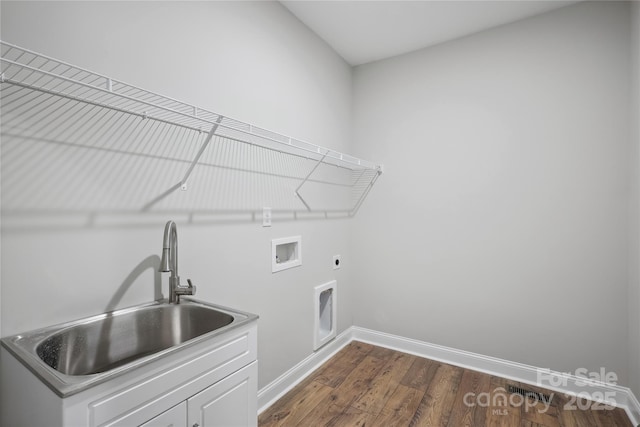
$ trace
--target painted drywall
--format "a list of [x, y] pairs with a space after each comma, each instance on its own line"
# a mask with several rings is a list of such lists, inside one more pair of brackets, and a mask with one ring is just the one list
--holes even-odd
[[[259, 314], [260, 388], [313, 352], [313, 287], [337, 278], [340, 297], [338, 319], [339, 332], [352, 325], [349, 286], [348, 220], [275, 218], [272, 228], [264, 228], [249, 215], [217, 217], [195, 216], [192, 222], [186, 214], [113, 217], [101, 211], [95, 219], [73, 215], [67, 222], [31, 211], [40, 224], [36, 227], [4, 227], [2, 231], [2, 336], [8, 335], [117, 308], [152, 300], [161, 293], [167, 295], [167, 278], [157, 275], [164, 223], [173, 218], [178, 224], [181, 278], [191, 278], [198, 289], [196, 298]], [[351, 70], [346, 63], [277, 2], [1, 2], [3, 40], [109, 76], [223, 114], [346, 153], [351, 123]], [[271, 238], [302, 235], [304, 265], [272, 275], [271, 271]], [[341, 254], [345, 262], [341, 270], [332, 270], [332, 255]], [[144, 179], [153, 179], [155, 170], [141, 170]], [[100, 163], [100, 154], [95, 154], [88, 161]], [[129, 185], [145, 185], [143, 179]]]
[[631, 109], [631, 127], [632, 151], [629, 157], [630, 167], [630, 195], [629, 222], [630, 226], [629, 239], [629, 290], [628, 301], [629, 323], [629, 385], [634, 392], [636, 396], [640, 395], [640, 119], [640, 2], [631, 2], [631, 67], [632, 102]]
[[580, 367], [597, 372], [601, 366], [627, 383], [627, 337], [628, 173], [630, 116], [629, 3], [587, 2], [402, 56], [358, 67], [354, 71], [354, 154], [381, 160], [386, 169], [353, 226], [352, 267], [358, 273], [355, 288], [359, 303], [354, 306], [354, 325], [555, 370], [573, 372]]

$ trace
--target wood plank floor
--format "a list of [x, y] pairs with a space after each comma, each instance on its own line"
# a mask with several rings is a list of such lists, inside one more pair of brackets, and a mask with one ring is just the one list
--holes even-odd
[[[593, 406], [592, 402], [576, 400], [569, 396], [466, 369], [359, 342], [352, 342], [259, 416], [259, 427], [292, 426], [411, 426], [459, 427], [466, 426], [545, 427], [580, 427], [585, 426], [606, 427], [610, 426], [633, 427], [624, 410], [601, 405]], [[513, 385], [553, 396], [550, 405], [506, 392], [508, 385]]]

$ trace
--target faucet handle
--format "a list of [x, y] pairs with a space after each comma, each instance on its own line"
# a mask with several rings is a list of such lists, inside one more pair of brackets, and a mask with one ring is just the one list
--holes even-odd
[[187, 279], [188, 285], [189, 286], [184, 286], [180, 285], [175, 287], [175, 291], [176, 295], [194, 295], [196, 291], [196, 288], [192, 283], [190, 279]]
[[196, 286], [195, 286], [192, 284], [191, 279], [187, 279], [188, 284], [188, 288], [190, 292], [190, 295], [195, 295], [196, 291]]

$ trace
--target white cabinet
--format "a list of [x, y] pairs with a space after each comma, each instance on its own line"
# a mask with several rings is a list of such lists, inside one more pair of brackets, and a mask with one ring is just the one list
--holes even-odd
[[194, 396], [141, 425], [141, 427], [252, 427], [257, 425], [258, 401], [256, 391], [258, 387], [258, 362], [254, 362], [235, 373], [207, 388]]
[[[192, 351], [189, 360], [163, 371], [160, 375], [146, 378], [130, 386], [120, 388], [89, 405], [90, 415], [101, 415], [95, 419], [110, 418], [106, 423], [95, 422], [94, 427], [121, 426], [126, 427], [149, 423], [152, 427], [170, 426], [172, 421], [176, 427], [215, 427], [250, 426], [257, 424], [257, 334], [255, 325], [250, 328], [238, 331], [215, 345], [210, 346], [199, 352]], [[186, 417], [182, 415], [182, 423], [173, 420], [173, 416], [180, 413], [186, 407]], [[175, 413], [166, 414], [167, 408], [178, 408]], [[165, 415], [172, 418], [161, 418]], [[161, 420], [158, 424], [153, 420]], [[113, 416], [121, 412], [120, 416]]]
[[257, 425], [257, 361], [232, 374], [181, 403], [144, 423], [139, 427], [253, 427]]
[[210, 339], [198, 343], [76, 394], [61, 398], [50, 389], [3, 347], [0, 359], [1, 392], [0, 425], [84, 427], [138, 426], [153, 427], [206, 427], [257, 426], [257, 321], [253, 320]]
[[[249, 427], [257, 425], [257, 361], [253, 363], [194, 396], [187, 401], [188, 419], [188, 426], [213, 427]], [[247, 408], [247, 410], [238, 410], [238, 408]]]

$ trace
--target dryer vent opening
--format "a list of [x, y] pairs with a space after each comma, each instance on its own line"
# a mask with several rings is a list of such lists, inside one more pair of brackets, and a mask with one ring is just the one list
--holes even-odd
[[336, 323], [337, 315], [336, 305], [337, 301], [336, 281], [332, 281], [314, 288], [314, 350], [318, 349], [333, 339], [336, 335], [337, 327]]

